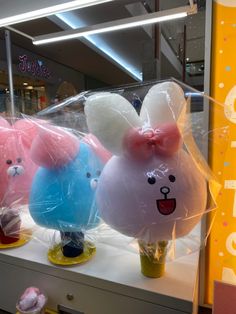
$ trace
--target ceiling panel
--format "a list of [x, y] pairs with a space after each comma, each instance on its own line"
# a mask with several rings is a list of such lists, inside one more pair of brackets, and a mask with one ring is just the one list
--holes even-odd
[[[31, 41], [15, 33], [11, 33], [11, 38], [13, 43], [34, 53], [77, 70], [101, 81], [105, 83], [114, 85], [134, 82], [134, 79], [132, 78], [108, 60], [97, 53], [79, 40], [74, 40], [64, 43], [64, 42], [46, 46], [34, 46]], [[48, 19], [44, 18], [37, 21], [37, 20], [17, 25], [16, 28], [28, 34], [33, 35], [46, 32], [50, 30], [52, 32], [60, 30], [62, 29], [60, 28]], [[5, 35], [1, 32], [1, 39]]]
[[[103, 34], [99, 35], [99, 44], [96, 48], [89, 42], [84, 39], [79, 39], [56, 43], [50, 45], [40, 46], [33, 46], [29, 40], [22, 39], [17, 35], [12, 35], [13, 41], [25, 47], [33, 52], [38, 53], [44, 56], [71, 67], [95, 78], [111, 84], [121, 84], [134, 82], [134, 79], [123, 69], [121, 69], [117, 63], [124, 57], [126, 69], [135, 69], [136, 73], [140, 74], [142, 70], [142, 59], [143, 47], [150, 38], [142, 27]], [[67, 12], [62, 15], [69, 20], [77, 19], [79, 24], [86, 25], [99, 23], [131, 16], [130, 12], [126, 9], [125, 5], [137, 2], [132, 0], [124, 0], [106, 4], [106, 10], [104, 10], [103, 5], [78, 10], [71, 12]], [[18, 24], [13, 27], [32, 36], [56, 32], [65, 29], [69, 29], [68, 25], [61, 23], [54, 24], [59, 19], [54, 17], [50, 20], [45, 18]], [[115, 61], [108, 58], [100, 50], [106, 45], [106, 51], [109, 51], [110, 55], [115, 56]], [[95, 42], [98, 36], [94, 35], [89, 37]]]

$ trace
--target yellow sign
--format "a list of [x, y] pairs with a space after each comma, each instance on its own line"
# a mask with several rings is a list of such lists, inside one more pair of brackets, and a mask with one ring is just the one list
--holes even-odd
[[[219, 106], [212, 109], [211, 116], [211, 129], [217, 129], [229, 125], [230, 131], [229, 146], [224, 158], [222, 160], [223, 148], [219, 145], [212, 145], [211, 152], [211, 163], [214, 171], [219, 177], [223, 187], [217, 200], [218, 209], [208, 243], [207, 254], [206, 292], [205, 299], [205, 303], [212, 304], [213, 284], [213, 280], [221, 280], [233, 283], [236, 283], [236, 0], [215, 0], [213, 6], [213, 24], [212, 33], [213, 37], [212, 48], [211, 81], [211, 96], [226, 105], [222, 108]], [[217, 133], [215, 133], [213, 142], [217, 142]]]

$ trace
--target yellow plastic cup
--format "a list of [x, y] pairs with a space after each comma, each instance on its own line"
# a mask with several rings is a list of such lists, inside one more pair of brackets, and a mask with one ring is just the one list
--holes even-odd
[[167, 251], [167, 247], [168, 243], [167, 241], [160, 241], [156, 243], [149, 243], [147, 244], [142, 241], [139, 241], [140, 254], [141, 270], [142, 274], [147, 277], [154, 278], [159, 278], [165, 275], [165, 263]]

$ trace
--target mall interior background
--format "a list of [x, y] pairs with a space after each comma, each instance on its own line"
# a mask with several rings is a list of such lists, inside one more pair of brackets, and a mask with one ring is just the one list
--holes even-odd
[[[197, 0], [198, 13], [179, 20], [170, 21], [159, 24], [86, 37], [42, 46], [34, 46], [31, 40], [11, 31], [13, 75], [15, 99], [17, 110], [26, 114], [33, 114], [56, 102], [86, 90], [122, 85], [156, 79], [163, 79], [174, 77], [183, 81], [201, 91], [203, 91], [204, 77], [205, 17], [205, 1]], [[147, 1], [127, 0], [122, 0], [55, 15], [15, 25], [14, 28], [31, 36], [35, 36], [92, 24], [96, 24], [140, 14], [150, 13], [162, 9], [168, 9], [188, 4], [186, 0], [151, 0]], [[9, 114], [9, 92], [4, 28], [0, 30], [0, 111], [3, 116]], [[196, 98], [195, 104], [192, 109], [197, 111], [201, 110], [201, 105]]]

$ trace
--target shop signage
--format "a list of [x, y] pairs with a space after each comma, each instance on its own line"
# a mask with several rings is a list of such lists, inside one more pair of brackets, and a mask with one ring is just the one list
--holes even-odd
[[26, 54], [23, 55], [19, 56], [19, 62], [18, 67], [19, 71], [23, 73], [27, 73], [32, 75], [36, 77], [45, 78], [47, 79], [51, 77], [51, 71], [45, 65], [43, 61], [37, 59], [35, 60], [30, 60]]
[[[236, 1], [222, 0], [215, 0], [213, 7], [213, 27], [212, 31], [213, 37], [212, 49], [211, 82], [211, 96], [225, 104], [222, 108], [216, 107], [212, 109], [211, 117], [212, 129], [219, 129], [228, 124], [229, 129], [229, 143], [224, 158], [222, 158], [224, 148], [219, 145], [212, 145], [211, 151], [212, 169], [219, 177], [223, 187], [217, 201], [218, 209], [208, 243], [207, 257], [206, 288], [206, 292], [205, 303], [212, 303], [213, 297], [213, 286], [215, 280], [236, 284], [236, 157], [236, 85], [235, 81], [236, 71], [236, 61], [234, 48], [236, 45]], [[216, 134], [213, 143], [218, 141]]]

